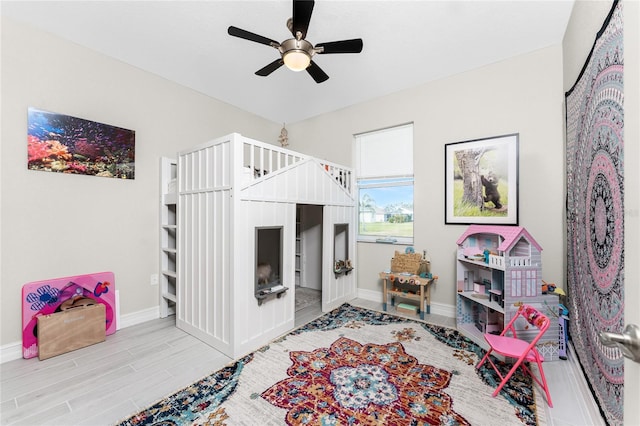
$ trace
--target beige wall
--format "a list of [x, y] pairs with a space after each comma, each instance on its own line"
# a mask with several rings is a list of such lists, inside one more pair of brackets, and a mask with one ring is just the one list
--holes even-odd
[[[415, 250], [426, 249], [431, 257], [433, 273], [440, 277], [432, 293], [433, 311], [444, 310], [452, 314], [455, 303], [455, 242], [466, 226], [444, 224], [444, 144], [517, 132], [520, 136], [519, 153], [520, 175], [520, 224], [526, 227], [543, 248], [543, 280], [563, 283], [562, 243], [563, 199], [563, 119], [562, 52], [560, 46], [555, 46], [354, 106], [289, 126], [290, 147], [333, 161], [351, 164], [352, 134], [410, 122], [414, 122], [415, 220]], [[358, 287], [361, 292], [382, 292], [382, 286], [376, 274], [383, 268], [387, 268], [394, 251], [405, 247], [360, 242], [357, 257]]]
[[[20, 294], [22, 285], [30, 281], [109, 270], [116, 274], [116, 288], [120, 290], [121, 313], [125, 315], [155, 308], [158, 304], [158, 286], [150, 286], [150, 275], [158, 272], [159, 160], [160, 156], [174, 156], [178, 150], [233, 132], [264, 141], [276, 141], [281, 126], [117, 61], [3, 18], [2, 22], [1, 201], [1, 334], [0, 346], [21, 341], [21, 317]], [[30, 106], [136, 130], [136, 179], [129, 181], [95, 177], [28, 171], [26, 146], [27, 110]]]

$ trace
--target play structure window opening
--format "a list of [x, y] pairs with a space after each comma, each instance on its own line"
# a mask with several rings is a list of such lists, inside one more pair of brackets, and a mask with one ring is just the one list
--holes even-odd
[[262, 227], [256, 228], [256, 257], [255, 286], [256, 292], [277, 286], [282, 285], [282, 269], [283, 247], [282, 241], [283, 227]]

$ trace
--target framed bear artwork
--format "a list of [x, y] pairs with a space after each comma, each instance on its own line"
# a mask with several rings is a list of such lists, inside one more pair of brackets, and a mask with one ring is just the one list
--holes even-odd
[[519, 133], [445, 144], [445, 224], [485, 224], [518, 225], [518, 155]]

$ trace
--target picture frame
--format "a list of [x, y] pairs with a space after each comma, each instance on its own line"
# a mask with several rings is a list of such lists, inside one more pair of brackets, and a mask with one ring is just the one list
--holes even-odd
[[504, 135], [445, 144], [445, 224], [479, 224], [518, 225], [519, 215], [519, 156], [519, 133]]
[[81, 118], [29, 107], [28, 114], [27, 150], [28, 156], [27, 166], [28, 170], [42, 171], [135, 180], [135, 131]]

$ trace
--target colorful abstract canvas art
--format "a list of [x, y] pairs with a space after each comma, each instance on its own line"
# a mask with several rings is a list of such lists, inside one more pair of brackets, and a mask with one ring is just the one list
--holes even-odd
[[28, 108], [28, 169], [69, 174], [77, 174], [126, 179], [135, 179], [135, 132], [130, 130], [66, 115]]

